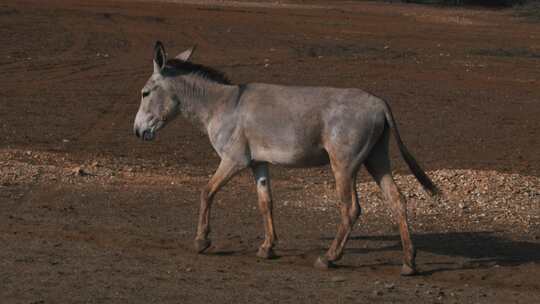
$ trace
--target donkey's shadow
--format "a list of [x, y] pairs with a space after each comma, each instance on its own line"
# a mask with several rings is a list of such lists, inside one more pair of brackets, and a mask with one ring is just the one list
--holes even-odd
[[[516, 266], [533, 262], [540, 262], [540, 242], [515, 241], [498, 235], [493, 232], [483, 231], [481, 232], [459, 232], [415, 234], [411, 237], [421, 256], [417, 259], [422, 275], [430, 275], [438, 272], [488, 268], [495, 265], [506, 266]], [[362, 256], [371, 253], [377, 253], [394, 252], [401, 256], [400, 236], [395, 235], [352, 236], [350, 241], [383, 242], [387, 245], [379, 246], [371, 246], [367, 243], [367, 248], [355, 248], [355, 242], [349, 243], [345, 250], [345, 255], [362, 260]], [[311, 260], [315, 255], [322, 254], [328, 249], [324, 247], [302, 248], [281, 248], [275, 248], [278, 255], [275, 260], [282, 260], [289, 261], [290, 259]], [[257, 251], [249, 246], [240, 249], [236, 248], [233, 250], [224, 248], [216, 248], [211, 254], [221, 256], [252, 256]], [[355, 262], [349, 263], [338, 263], [337, 268], [352, 269], [367, 267], [390, 266], [399, 266], [402, 261], [384, 262], [380, 262], [361, 265]], [[441, 258], [423, 258], [422, 253], [427, 253], [441, 256]], [[321, 238], [325, 242], [330, 241], [334, 238], [329, 236]]]
[[[485, 268], [495, 265], [508, 266], [515, 266], [532, 262], [540, 262], [540, 243], [529, 242], [525, 241], [516, 241], [496, 235], [494, 232], [453, 232], [451, 233], [437, 233], [417, 234], [413, 235], [413, 241], [419, 251], [439, 255], [451, 257], [458, 257], [466, 262], [446, 263], [432, 263], [428, 262], [427, 264], [444, 264], [449, 266], [422, 272], [427, 275], [437, 272], [444, 271]], [[351, 237], [350, 240], [371, 241], [396, 242], [392, 245], [378, 248], [368, 249], [359, 249], [351, 248], [347, 250], [345, 254], [359, 254], [376, 251], [390, 251], [401, 250], [399, 235], [383, 235], [379, 236], [359, 236]], [[453, 264], [458, 265], [453, 267], [447, 264]]]

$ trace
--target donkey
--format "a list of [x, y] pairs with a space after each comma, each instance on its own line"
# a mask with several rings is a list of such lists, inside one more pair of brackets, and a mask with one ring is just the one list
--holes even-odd
[[197, 232], [194, 245], [197, 252], [202, 254], [210, 245], [210, 211], [213, 199], [218, 190], [243, 169], [250, 168], [254, 175], [258, 197], [258, 205], [263, 218], [265, 237], [256, 254], [262, 258], [274, 258], [273, 247], [277, 239], [272, 214], [273, 207], [268, 163], [294, 167], [309, 167], [330, 164], [335, 179], [337, 194], [340, 202], [341, 219], [336, 236], [326, 254], [315, 259], [315, 267], [326, 270], [342, 257], [343, 250], [354, 224], [361, 212], [356, 186], [357, 173], [363, 163], [381, 189], [386, 199], [391, 202], [393, 211], [398, 223], [404, 255], [401, 275], [412, 275], [416, 273], [415, 260], [416, 252], [411, 240], [406, 210], [406, 202], [392, 178], [389, 154], [389, 138], [392, 131], [402, 156], [416, 178], [430, 195], [436, 195], [438, 190], [407, 149], [402, 141], [388, 104], [383, 100], [360, 89], [346, 88], [285, 86], [259, 83], [233, 85], [221, 72], [189, 61], [195, 48], [188, 49], [169, 61], [162, 43], [157, 41], [154, 48], [153, 73], [142, 89], [141, 103], [134, 122], [134, 134], [146, 141], [154, 139], [156, 132], [179, 114], [196, 124], [208, 135], [211, 144], [221, 159], [219, 166], [201, 193]]

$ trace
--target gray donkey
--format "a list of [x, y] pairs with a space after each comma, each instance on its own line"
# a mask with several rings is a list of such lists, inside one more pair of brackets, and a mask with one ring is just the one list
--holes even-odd
[[356, 189], [357, 172], [363, 163], [381, 189], [386, 199], [391, 202], [399, 227], [404, 254], [402, 276], [415, 274], [415, 250], [411, 240], [406, 211], [406, 203], [392, 177], [389, 154], [389, 139], [391, 130], [402, 156], [415, 176], [430, 195], [436, 195], [438, 190], [403, 144], [388, 105], [385, 101], [359, 89], [348, 89], [325, 87], [300, 87], [255, 83], [232, 85], [223, 74], [215, 70], [189, 61], [194, 49], [187, 50], [172, 59], [167, 60], [163, 44], [157, 41], [154, 50], [154, 71], [142, 90], [142, 99], [134, 124], [134, 133], [145, 140], [153, 140], [156, 132], [179, 114], [197, 124], [208, 136], [213, 147], [221, 159], [219, 166], [201, 193], [200, 211], [195, 246], [198, 253], [204, 252], [211, 244], [208, 236], [210, 231], [209, 222], [211, 205], [216, 192], [241, 170], [250, 167], [255, 177], [259, 206], [264, 222], [265, 238], [257, 253], [260, 258], [272, 258], [274, 244], [277, 238], [273, 223], [269, 163], [295, 167], [309, 167], [330, 164], [334, 175], [341, 208], [341, 221], [336, 236], [326, 254], [315, 261], [316, 268], [327, 269], [342, 257], [343, 250], [354, 224], [361, 212]]

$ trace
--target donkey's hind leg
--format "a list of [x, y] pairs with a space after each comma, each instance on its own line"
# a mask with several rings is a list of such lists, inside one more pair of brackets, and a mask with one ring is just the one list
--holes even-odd
[[342, 168], [335, 164], [332, 164], [332, 167], [336, 182], [336, 189], [341, 205], [340, 211], [341, 215], [341, 221], [336, 236], [326, 254], [317, 259], [314, 266], [320, 269], [326, 269], [332, 266], [333, 262], [339, 260], [342, 256], [344, 247], [352, 230], [354, 224], [359, 216], [361, 211], [357, 196], [355, 184], [356, 178], [356, 170], [352, 170], [347, 168]]
[[263, 218], [265, 237], [263, 244], [259, 248], [257, 255], [259, 257], [267, 259], [275, 257], [273, 250], [274, 243], [277, 238], [274, 226], [272, 212], [273, 208], [270, 181], [270, 177], [267, 163], [255, 163], [252, 167], [253, 173], [255, 177], [258, 197], [258, 201], [259, 209]]
[[385, 199], [391, 203], [394, 215], [399, 225], [401, 240], [404, 253], [403, 267], [400, 274], [407, 276], [416, 274], [416, 269], [415, 260], [416, 252], [411, 240], [407, 216], [406, 202], [394, 181], [392, 176], [388, 148], [388, 131], [386, 130], [384, 134], [375, 146], [366, 161], [366, 167], [381, 189]]

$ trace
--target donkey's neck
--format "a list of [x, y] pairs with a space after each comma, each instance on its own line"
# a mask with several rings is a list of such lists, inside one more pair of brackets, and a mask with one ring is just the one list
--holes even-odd
[[181, 80], [176, 88], [176, 96], [179, 100], [181, 115], [199, 127], [203, 132], [208, 133], [209, 126], [216, 117], [230, 114], [234, 109], [239, 96], [240, 91], [239, 86], [235, 85], [223, 84], [199, 77], [195, 76], [191, 77], [187, 77]]

